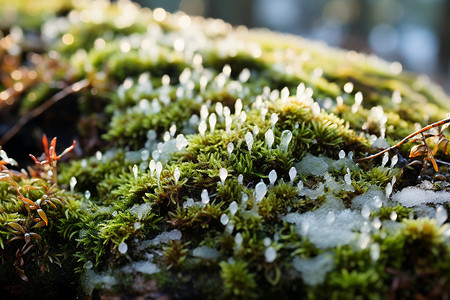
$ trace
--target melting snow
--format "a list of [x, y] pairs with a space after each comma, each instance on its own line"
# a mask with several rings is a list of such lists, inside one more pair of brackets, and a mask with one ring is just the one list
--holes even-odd
[[325, 279], [326, 274], [332, 270], [334, 266], [333, 255], [329, 253], [325, 253], [309, 259], [302, 259], [298, 257], [294, 257], [293, 264], [294, 268], [301, 273], [304, 282], [309, 285], [315, 285], [323, 283]]
[[431, 203], [432, 204], [442, 204], [450, 201], [450, 192], [444, 191], [437, 191], [425, 190], [421, 188], [415, 187], [407, 187], [396, 193], [391, 197], [395, 201], [406, 207], [413, 207], [418, 205]]
[[194, 249], [193, 250], [193, 256], [205, 259], [210, 259], [212, 260], [217, 259], [220, 257], [220, 253], [218, 250], [205, 246], [201, 246]]

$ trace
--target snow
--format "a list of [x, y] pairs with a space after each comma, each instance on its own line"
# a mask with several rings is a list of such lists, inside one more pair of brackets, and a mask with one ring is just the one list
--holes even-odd
[[147, 274], [154, 274], [160, 272], [160, 269], [156, 264], [149, 261], [138, 261], [126, 266], [122, 269], [122, 270], [127, 273], [137, 272]]
[[402, 205], [406, 207], [411, 207], [418, 206], [422, 204], [443, 204], [450, 201], [450, 192], [444, 191], [439, 191], [425, 190], [420, 187], [407, 187], [396, 193], [392, 196], [393, 201], [397, 202]]
[[[360, 229], [363, 224], [364, 220], [360, 213], [349, 209], [337, 210], [336, 207], [341, 207], [341, 204], [335, 198], [329, 198], [323, 206], [314, 211], [307, 212], [303, 214], [295, 213], [288, 213], [283, 219], [287, 222], [296, 224], [296, 232], [301, 236], [309, 239], [312, 244], [321, 249], [326, 249], [349, 244], [357, 238], [356, 230]], [[333, 222], [330, 222], [332, 218], [328, 214], [332, 210], [334, 214], [334, 218]]]
[[182, 236], [182, 232], [176, 229], [172, 230], [167, 232], [164, 232], [160, 234], [151, 240], [143, 242], [141, 242], [141, 247], [142, 245], [144, 249], [150, 245], [158, 245], [162, 243], [167, 243], [172, 240], [180, 240]]
[[321, 157], [317, 157], [312, 155], [308, 153], [296, 166], [299, 173], [300, 174], [305, 176], [310, 175], [321, 176], [327, 171], [329, 166], [325, 159]]
[[146, 203], [138, 205], [136, 204], [132, 206], [129, 211], [134, 215], [136, 215], [138, 218], [140, 220], [146, 216], [151, 210], [151, 204], [149, 203]]
[[383, 200], [386, 200], [385, 195], [382, 190], [378, 188], [379, 187], [372, 185], [374, 186], [370, 186], [366, 193], [357, 196], [352, 199], [352, 203], [351, 207], [354, 209], [362, 209], [364, 205], [367, 205], [370, 211], [377, 210], [383, 205]]
[[303, 281], [308, 285], [314, 286], [323, 283], [325, 279], [327, 273], [331, 271], [334, 267], [333, 254], [325, 253], [309, 259], [304, 259], [297, 257], [294, 258], [293, 263], [294, 268], [302, 274]]
[[194, 249], [193, 250], [193, 256], [205, 259], [209, 259], [212, 260], [217, 259], [220, 257], [220, 253], [218, 250], [211, 248], [207, 246], [201, 246]]

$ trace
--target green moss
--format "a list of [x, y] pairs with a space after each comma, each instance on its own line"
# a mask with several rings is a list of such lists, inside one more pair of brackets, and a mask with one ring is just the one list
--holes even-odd
[[[30, 178], [10, 170], [5, 152], [1, 152], [0, 199], [0, 255], [4, 263], [0, 269], [3, 285], [24, 288], [20, 280], [24, 273], [31, 279], [48, 280], [37, 273], [43, 268], [54, 277], [58, 269], [70, 270], [77, 289], [83, 284], [89, 297], [132, 293], [136, 277], [156, 283], [157, 289], [175, 299], [272, 299], [276, 298], [347, 299], [426, 298], [431, 292], [448, 290], [449, 259], [448, 226], [420, 216], [435, 217], [436, 204], [429, 204], [423, 209], [399, 205], [394, 195], [404, 188], [421, 182], [430, 189], [448, 193], [449, 186], [441, 180], [432, 185], [422, 181], [433, 175], [431, 168], [420, 175], [420, 165], [401, 169], [414, 143], [406, 143], [397, 149], [400, 163], [392, 168], [390, 160], [381, 167], [382, 157], [366, 161], [354, 161], [375, 151], [374, 140], [394, 145], [421, 125], [444, 118], [449, 108], [448, 99], [438, 88], [413, 75], [395, 72], [391, 64], [351, 52], [329, 48], [300, 38], [262, 31], [235, 29], [213, 20], [190, 19], [191, 27], [183, 29], [182, 14], [168, 14], [163, 21], [156, 21], [149, 10], [141, 10], [132, 3], [104, 3], [102, 20], [77, 19], [92, 8], [88, 2], [74, 8], [73, 14], [56, 7], [47, 16], [57, 12], [67, 23], [67, 30], [59, 32], [44, 45], [42, 65], [36, 66], [37, 78], [19, 98], [21, 114], [25, 114], [62, 88], [59, 81], [69, 84], [86, 77], [90, 88], [71, 92], [70, 98], [79, 102], [79, 123], [77, 127], [77, 155], [66, 164], [58, 164], [58, 179], [47, 173], [53, 168], [44, 164], [37, 173], [30, 167]], [[332, 266], [315, 285], [306, 278], [317, 276], [313, 260], [322, 254], [334, 257]], [[144, 261], [155, 265], [156, 273], [133, 269], [134, 263]], [[33, 244], [29, 252], [21, 254], [25, 262], [22, 270], [15, 252]], [[378, 194], [382, 205], [367, 197], [364, 203], [356, 203], [355, 197]], [[55, 21], [35, 16], [29, 20], [53, 27]], [[307, 273], [294, 263], [300, 258], [311, 264]], [[440, 220], [450, 212], [449, 203], [442, 203]], [[73, 43], [64, 44], [61, 38], [66, 33], [73, 34]], [[36, 29], [23, 23], [21, 5], [18, 24], [23, 24], [25, 32]], [[442, 149], [435, 154], [439, 160], [447, 161], [446, 153]], [[33, 226], [43, 220], [42, 211], [49, 220], [45, 227]], [[439, 172], [448, 178], [448, 167], [440, 164]], [[318, 243], [316, 231], [329, 233]], [[347, 94], [343, 87], [350, 81], [354, 89]], [[20, 228], [33, 233], [27, 245], [25, 234]], [[53, 201], [40, 208], [31, 202]], [[333, 238], [349, 236], [336, 244]], [[52, 65], [52, 57], [58, 57], [57, 66]], [[122, 19], [124, 10], [132, 18]], [[49, 76], [56, 84], [47, 84]]]

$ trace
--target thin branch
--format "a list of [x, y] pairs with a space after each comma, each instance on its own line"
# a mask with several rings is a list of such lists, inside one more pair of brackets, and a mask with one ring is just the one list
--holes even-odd
[[356, 160], [357, 162], [365, 160], [367, 160], [378, 157], [382, 154], [394, 149], [402, 145], [407, 142], [413, 137], [419, 134], [421, 134], [433, 128], [443, 125], [447, 123], [450, 123], [450, 117], [434, 123], [426, 126], [419, 130], [409, 135], [395, 145], [385, 149], [375, 154], [362, 158]]
[[19, 120], [6, 134], [1, 137], [0, 141], [0, 145], [4, 145], [6, 143], [20, 131], [22, 127], [28, 123], [31, 120], [42, 114], [44, 112], [50, 107], [54, 104], [63, 99], [69, 95], [77, 92], [89, 86], [89, 82], [86, 78], [66, 87], [62, 90], [54, 95], [42, 104], [26, 114], [21, 118]]

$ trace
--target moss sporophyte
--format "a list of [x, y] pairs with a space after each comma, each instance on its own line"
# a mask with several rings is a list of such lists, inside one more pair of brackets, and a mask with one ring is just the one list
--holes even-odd
[[[450, 101], [440, 88], [421, 76], [401, 72], [401, 64], [386, 62], [376, 57], [332, 48], [299, 37], [241, 27], [235, 28], [222, 21], [166, 12], [162, 9], [148, 10], [128, 1], [44, 2], [37, 7], [24, 0], [13, 4], [0, 0], [0, 71], [0, 128], [11, 128], [1, 139], [0, 180], [0, 282], [6, 296], [27, 299], [48, 291], [43, 297], [54, 300], [73, 293], [73, 298], [106, 297], [167, 297], [175, 299], [294, 299], [396, 299], [423, 298], [444, 299], [449, 295], [450, 230], [448, 224], [450, 193], [447, 147]], [[45, 146], [43, 156], [25, 156], [42, 152], [41, 147], [30, 150], [33, 144]], [[32, 47], [24, 37], [32, 37], [42, 42]], [[49, 142], [43, 133], [59, 136]]]

